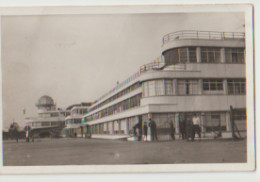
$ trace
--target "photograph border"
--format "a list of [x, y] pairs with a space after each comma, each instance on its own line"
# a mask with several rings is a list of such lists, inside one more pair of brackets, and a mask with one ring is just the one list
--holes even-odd
[[[151, 173], [158, 172], [162, 173], [175, 172], [223, 172], [254, 171], [256, 166], [255, 141], [255, 87], [254, 46], [254, 41], [253, 6], [249, 4], [201, 5], [143, 5], [107, 6], [78, 6], [70, 7], [66, 6], [56, 7], [14, 7], [0, 8], [0, 16], [14, 16], [37, 15], [66, 15], [101, 14], [130, 14], [163, 13], [190, 13], [225, 12], [245, 12], [246, 54], [246, 65], [247, 93], [246, 97], [247, 107], [247, 121], [254, 121], [254, 122], [247, 122], [247, 155], [248, 163], [203, 164], [160, 164], [138, 165], [84, 165], [40, 166], [0, 166], [0, 174], [54, 174], [101, 173]], [[2, 115], [3, 103], [0, 104], [0, 113], [1, 119], [3, 122]], [[1, 80], [0, 93], [2, 96], [2, 77]], [[0, 158], [0, 163], [3, 164], [3, 158]], [[1, 133], [1, 139], [0, 144], [3, 146]], [[0, 125], [0, 129], [2, 130], [2, 125]], [[1, 155], [3, 156], [2, 151], [1, 149]]]

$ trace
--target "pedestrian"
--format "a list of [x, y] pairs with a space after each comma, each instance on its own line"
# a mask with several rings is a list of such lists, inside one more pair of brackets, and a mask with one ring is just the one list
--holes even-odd
[[186, 124], [187, 122], [185, 117], [184, 117], [180, 119], [180, 132], [183, 140], [186, 139], [187, 135], [186, 128]]
[[26, 142], [29, 142], [29, 130], [27, 126], [26, 135]]
[[170, 122], [170, 135], [173, 141], [174, 139], [175, 141], [175, 129], [174, 124], [171, 120]]
[[149, 126], [151, 130], [151, 141], [155, 141], [158, 140], [157, 135], [157, 130], [156, 132], [157, 128], [156, 124], [150, 117], [149, 122], [150, 120]]
[[143, 131], [143, 140], [146, 141], [147, 141], [148, 127], [146, 122], [144, 122]]
[[194, 141], [195, 135], [197, 133], [200, 139], [201, 137], [200, 125], [201, 123], [200, 118], [196, 115], [198, 114], [194, 114], [193, 118], [192, 119], [192, 126], [193, 124], [192, 129], [192, 141]]

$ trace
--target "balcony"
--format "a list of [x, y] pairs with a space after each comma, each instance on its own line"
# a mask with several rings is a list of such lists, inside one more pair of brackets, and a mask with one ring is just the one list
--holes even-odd
[[245, 33], [241, 32], [224, 32], [206, 31], [179, 31], [171, 33], [170, 33], [163, 36], [162, 41], [162, 45], [164, 45], [170, 42], [177, 40], [187, 39], [204, 40], [221, 40], [240, 39], [244, 39], [245, 37]]

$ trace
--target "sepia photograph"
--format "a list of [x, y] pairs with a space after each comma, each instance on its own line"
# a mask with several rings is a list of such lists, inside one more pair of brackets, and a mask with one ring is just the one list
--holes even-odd
[[43, 167], [57, 167], [57, 172], [64, 167], [72, 172], [82, 166], [83, 172], [131, 172], [180, 171], [184, 172], [195, 171], [251, 171], [255, 169], [254, 132], [254, 68], [252, 36], [252, 11], [247, 11], [251, 6], [235, 6], [231, 13], [232, 4], [226, 10], [213, 5], [208, 7], [216, 11], [194, 11], [195, 7], [182, 7], [183, 11], [175, 11], [178, 7], [158, 12], [154, 6], [151, 11], [141, 11], [135, 9], [130, 11], [97, 11], [97, 13], [58, 13], [5, 15], [1, 16], [2, 128], [2, 171], [8, 172], [9, 167], [18, 167], [20, 173], [35, 173], [24, 167], [43, 166], [34, 172], [45, 171], [52, 173], [52, 169]]

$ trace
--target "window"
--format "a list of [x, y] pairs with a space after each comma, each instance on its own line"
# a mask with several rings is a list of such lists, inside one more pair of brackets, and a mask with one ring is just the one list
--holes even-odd
[[188, 93], [186, 93], [187, 89], [186, 91], [187, 81], [185, 80], [179, 80], [177, 81], [178, 95], [184, 95]]
[[187, 48], [181, 48], [177, 49], [179, 50], [179, 62], [182, 63], [187, 63]]
[[204, 79], [203, 82], [203, 90], [206, 91], [222, 90], [223, 90], [223, 79]]
[[143, 82], [142, 87], [142, 91], [143, 97], [149, 96], [149, 89], [148, 82]]
[[245, 92], [245, 79], [229, 79], [227, 80], [228, 88], [228, 94], [245, 94], [246, 90]]
[[243, 63], [245, 62], [244, 57], [244, 49], [242, 48], [225, 48], [225, 59], [227, 63]]
[[208, 48], [202, 47], [201, 50], [201, 62], [204, 63], [220, 63], [220, 48]]
[[178, 93], [180, 95], [190, 95], [199, 94], [200, 92], [199, 80], [179, 80], [177, 81]]
[[188, 54], [189, 56], [189, 61], [193, 63], [195, 63], [197, 62], [196, 53], [196, 49], [195, 47], [193, 48], [183, 48], [173, 49], [165, 52], [164, 55], [166, 65], [169, 65], [181, 63], [187, 63], [188, 61]]
[[192, 63], [196, 63], [197, 62], [196, 49], [197, 48], [188, 48], [189, 50], [189, 62]]
[[207, 112], [201, 116], [203, 119], [203, 124], [206, 130], [206, 132], [210, 132], [214, 131], [218, 132], [225, 131], [226, 129], [226, 116], [225, 112]]
[[165, 91], [166, 93], [164, 94], [169, 95], [173, 95], [174, 93], [174, 89], [173, 91], [174, 85], [173, 84], [173, 80], [165, 80]]
[[155, 96], [155, 81], [148, 81], [149, 92], [148, 90], [149, 93], [149, 96]]
[[156, 80], [155, 83], [156, 94], [157, 96], [164, 95], [165, 95], [165, 85], [164, 80]]

